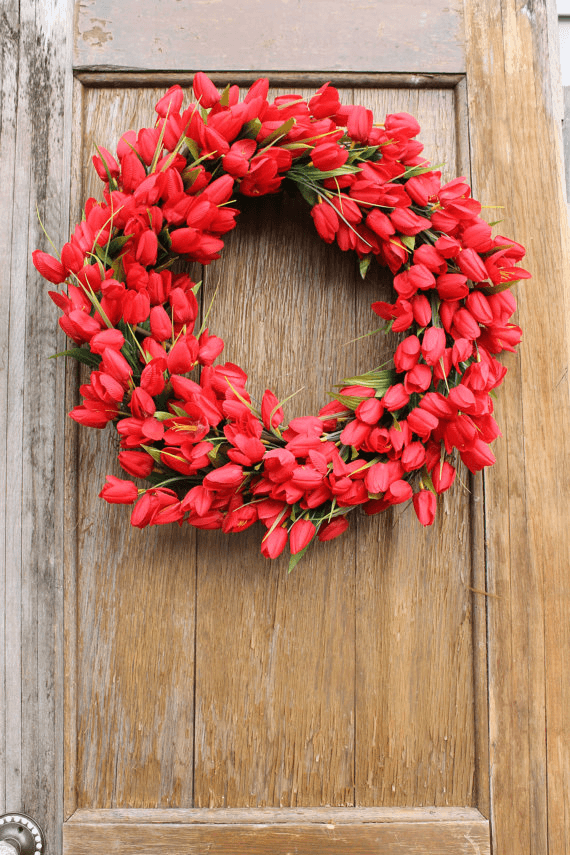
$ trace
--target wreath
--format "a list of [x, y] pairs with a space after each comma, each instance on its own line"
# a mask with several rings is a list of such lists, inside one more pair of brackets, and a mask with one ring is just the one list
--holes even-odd
[[[490, 443], [501, 433], [493, 415], [492, 393], [507, 372], [495, 356], [518, 345], [522, 330], [509, 321], [517, 306], [509, 286], [531, 274], [516, 265], [525, 255], [520, 243], [492, 233], [464, 177], [442, 184], [441, 175], [422, 156], [418, 122], [406, 112], [387, 116], [383, 124], [374, 123], [372, 112], [361, 105], [341, 105], [337, 89], [327, 83], [307, 102], [293, 93], [268, 102], [268, 79], [256, 80], [241, 102], [237, 85], [220, 91], [201, 71], [193, 79], [194, 102], [183, 108], [184, 92], [176, 84], [157, 102], [155, 126], [123, 134], [115, 155], [99, 147], [92, 163], [104, 184], [103, 201], [87, 199], [83, 217], [58, 257], [36, 250], [32, 259], [42, 277], [67, 289], [49, 294], [62, 313], [58, 323], [75, 345], [64, 352], [90, 367], [90, 380], [79, 388], [84, 401], [69, 414], [79, 424], [100, 429], [113, 422], [120, 437], [119, 466], [146, 486], [109, 475], [99, 495], [110, 503], [133, 504], [131, 524], [138, 527], [184, 521], [197, 528], [241, 532], [259, 520], [265, 527], [260, 550], [268, 558], [278, 557], [289, 542], [292, 568], [314, 538], [327, 542], [347, 530], [349, 512], [360, 505], [370, 515], [411, 499], [420, 524], [433, 524], [438, 496], [453, 484], [458, 456], [472, 473], [495, 463]], [[285, 422], [282, 404], [269, 389], [256, 405], [246, 390], [247, 373], [235, 363], [214, 364], [225, 343], [198, 320], [198, 283], [171, 268], [178, 259], [208, 264], [220, 256], [223, 235], [236, 226], [235, 197], [277, 194], [285, 181], [295, 186], [308, 204], [318, 233], [324, 241], [357, 253], [363, 278], [373, 256], [393, 274], [394, 301], [371, 304], [389, 330], [404, 334], [389, 364], [344, 381], [319, 413]]]

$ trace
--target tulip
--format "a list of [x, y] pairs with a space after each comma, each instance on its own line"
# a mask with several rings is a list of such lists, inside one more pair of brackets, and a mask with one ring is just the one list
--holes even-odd
[[420, 442], [412, 442], [403, 450], [401, 458], [401, 463], [405, 472], [410, 472], [419, 469], [424, 465], [426, 457], [425, 446]]
[[432, 382], [432, 370], [428, 365], [418, 364], [407, 372], [404, 381], [404, 389], [407, 394], [426, 391], [430, 386]]
[[312, 115], [319, 120], [330, 116], [334, 116], [340, 107], [339, 94], [337, 89], [328, 82], [318, 89], [316, 94], [309, 100], [309, 108]]
[[132, 481], [123, 480], [111, 475], [106, 475], [107, 482], [103, 487], [98, 496], [110, 503], [121, 504], [132, 504], [138, 497], [138, 489]]
[[373, 121], [373, 115], [372, 111], [362, 106], [351, 106], [347, 121], [347, 129], [351, 139], [360, 142], [366, 142], [372, 129]]
[[463, 299], [469, 293], [469, 289], [467, 277], [461, 274], [453, 274], [446, 273], [437, 277], [436, 282], [437, 291], [442, 300], [451, 301]]
[[135, 477], [145, 478], [150, 474], [154, 467], [154, 459], [147, 453], [134, 451], [124, 450], [118, 453], [118, 459], [121, 466], [127, 473]]
[[405, 392], [403, 384], [399, 383], [390, 387], [384, 395], [382, 400], [386, 408], [390, 411], [395, 411], [407, 405], [409, 401], [409, 394]]
[[425, 526], [429, 526], [433, 524], [435, 517], [437, 503], [436, 496], [428, 490], [422, 490], [413, 495], [413, 503], [415, 512], [420, 523]]
[[446, 336], [443, 329], [435, 327], [430, 327], [424, 333], [421, 345], [421, 352], [424, 359], [427, 364], [432, 366], [439, 362], [444, 353], [446, 345]]
[[263, 395], [261, 407], [261, 414], [264, 425], [267, 429], [276, 428], [283, 422], [284, 414], [282, 407], [279, 406], [279, 401], [272, 391], [267, 388]]
[[322, 543], [333, 539], [339, 536], [345, 532], [349, 526], [349, 522], [346, 516], [338, 516], [321, 524], [318, 531], [318, 538]]
[[267, 558], [273, 559], [279, 556], [283, 551], [288, 539], [288, 533], [286, 529], [281, 526], [278, 526], [267, 533], [262, 540], [261, 545], [261, 553]]
[[485, 281], [488, 277], [488, 274], [484, 264], [479, 254], [472, 247], [466, 247], [457, 257], [457, 263], [462, 273], [469, 277], [473, 282]]
[[325, 203], [320, 203], [311, 208], [311, 215], [318, 233], [323, 240], [328, 243], [332, 242], [339, 228], [340, 222], [339, 218], [333, 207]]
[[311, 159], [314, 166], [318, 169], [322, 171], [334, 170], [343, 165], [348, 158], [348, 151], [343, 147], [334, 142], [325, 142], [315, 147], [311, 153]]
[[209, 489], [220, 490], [234, 490], [240, 485], [244, 477], [242, 466], [234, 463], [229, 463], [208, 473], [203, 480], [203, 486]]
[[106, 348], [110, 348], [119, 352], [125, 343], [124, 337], [120, 331], [116, 329], [106, 329], [95, 334], [90, 341], [90, 348], [93, 353], [102, 354]]
[[460, 450], [460, 455], [463, 462], [472, 473], [480, 470], [487, 466], [493, 465], [496, 461], [494, 454], [486, 443], [481, 439], [475, 438], [471, 444], [463, 450]]
[[310, 542], [313, 538], [316, 532], [316, 527], [312, 521], [304, 519], [298, 519], [291, 527], [289, 536], [290, 544], [290, 551], [292, 555], [296, 554], [304, 549]]
[[442, 461], [438, 460], [434, 467], [431, 470], [431, 475], [433, 486], [438, 494], [444, 492], [450, 488], [454, 481], [456, 476], [456, 470], [451, 464], [446, 461]]
[[33, 263], [36, 268], [42, 277], [55, 284], [59, 284], [65, 281], [68, 272], [61, 262], [49, 254], [39, 250], [35, 250], [32, 254]]
[[219, 102], [220, 98], [219, 92], [209, 77], [204, 72], [199, 72], [195, 74], [193, 81], [193, 88], [194, 94], [201, 106], [207, 109], [212, 107]]
[[155, 110], [160, 117], [164, 118], [168, 115], [179, 112], [182, 104], [184, 95], [183, 91], [179, 85], [175, 84], [167, 91], [157, 103], [155, 107]]
[[419, 338], [415, 335], [410, 335], [405, 338], [397, 347], [393, 357], [395, 367], [398, 372], [408, 371], [417, 364], [420, 354], [420, 343]]

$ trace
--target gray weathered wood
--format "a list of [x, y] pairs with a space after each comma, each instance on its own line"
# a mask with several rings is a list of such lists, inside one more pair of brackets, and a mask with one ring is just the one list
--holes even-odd
[[0, 291], [1, 342], [0, 385], [2, 403], [0, 472], [2, 501], [0, 527], [2, 573], [0, 689], [2, 720], [0, 747], [0, 809], [27, 810], [45, 827], [53, 853], [58, 852], [62, 814], [62, 530], [62, 365], [46, 359], [63, 340], [55, 328], [45, 285], [31, 265], [31, 251], [44, 242], [35, 208], [54, 242], [60, 245], [67, 237], [71, 73], [69, 27], [72, 5], [65, 0], [40, 5], [32, 0], [11, 0], [3, 4], [0, 32], [1, 44], [0, 208], [3, 220], [0, 241], [2, 264]]
[[325, 0], [298, 3], [293, 7], [285, 0], [243, 0], [238, 4], [229, 0], [213, 3], [191, 0], [181, 3], [176, 0], [134, 0], [118, 4], [113, 0], [76, 0], [76, 40], [74, 64], [78, 68], [98, 68], [195, 70], [333, 70], [350, 71], [460, 72], [464, 70], [462, 7], [458, 0], [433, 0], [427, 8], [423, 0], [377, 0], [373, 3], [350, 0], [338, 5]]

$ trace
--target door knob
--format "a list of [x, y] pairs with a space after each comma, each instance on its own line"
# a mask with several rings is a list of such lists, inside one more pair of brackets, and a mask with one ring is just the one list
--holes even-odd
[[36, 853], [45, 853], [45, 841], [43, 832], [37, 823], [28, 816], [21, 813], [11, 813], [0, 816], [0, 855], [36, 855]]

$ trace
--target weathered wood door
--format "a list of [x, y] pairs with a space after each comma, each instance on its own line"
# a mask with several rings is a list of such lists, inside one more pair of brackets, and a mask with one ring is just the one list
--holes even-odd
[[[548, 251], [531, 226], [538, 202], [558, 192], [554, 126], [540, 88], [549, 84], [542, 3], [531, 11], [498, 4], [420, 4], [305, 3], [243, 4], [141, 0], [120, 6], [107, 0], [92, 0], [75, 7], [73, 99], [67, 54], [58, 67], [68, 70], [61, 100], [65, 119], [58, 131], [68, 156], [58, 174], [71, 174], [71, 221], [76, 222], [86, 196], [99, 191], [89, 168], [94, 143], [113, 149], [122, 131], [151, 123], [156, 98], [174, 81], [189, 86], [192, 70], [208, 70], [216, 82], [246, 85], [266, 69], [275, 91], [311, 92], [327, 79], [335, 82], [345, 103], [365, 103], [379, 118], [404, 109], [419, 118], [426, 155], [449, 177], [469, 175], [492, 220], [504, 219], [500, 230], [527, 244], [536, 283], [520, 289], [520, 320], [526, 336], [521, 356], [512, 357], [497, 412], [505, 436], [496, 443], [497, 467], [485, 478], [468, 478], [446, 497], [433, 530], [421, 530], [409, 508], [359, 520], [342, 539], [315, 547], [289, 576], [285, 559], [270, 564], [259, 555], [259, 531], [230, 536], [184, 529], [129, 530], [125, 508], [109, 507], [95, 497], [106, 472], [116, 473], [111, 436], [68, 425], [61, 443], [65, 411], [75, 402], [78, 379], [72, 368], [53, 376], [50, 406], [58, 429], [55, 461], [41, 463], [55, 472], [56, 548], [65, 560], [54, 599], [56, 653], [43, 655], [63, 686], [50, 704], [55, 790], [44, 807], [54, 853], [61, 819], [64, 855], [124, 853], [468, 853], [500, 853], [563, 852], [568, 756], [564, 741], [564, 657], [568, 655], [567, 538], [561, 505], [544, 499], [541, 478], [552, 488], [567, 462], [563, 421], [567, 414], [567, 375], [545, 351], [542, 329], [547, 328], [550, 353], [564, 353], [561, 205], [551, 201]], [[375, 326], [369, 303], [387, 294], [387, 275], [376, 269], [362, 283], [355, 258], [320, 243], [302, 202], [281, 196], [247, 204], [219, 262], [192, 273], [203, 280], [204, 309], [214, 297], [209, 327], [226, 340], [225, 358], [247, 369], [253, 395], [269, 386], [282, 398], [300, 389], [288, 406], [287, 416], [316, 411], [334, 382], [383, 362], [394, 344], [379, 336], [359, 338]], [[51, 489], [34, 471], [38, 505]], [[54, 314], [43, 300], [41, 326], [54, 328]], [[42, 535], [22, 533], [30, 558]], [[16, 793], [14, 764], [7, 763], [7, 794]], [[546, 414], [558, 441], [553, 444], [538, 414]], [[55, 221], [45, 197], [39, 201], [43, 219]], [[7, 691], [7, 721], [17, 718]], [[45, 145], [53, 117], [45, 115]], [[7, 458], [7, 481], [17, 467]], [[535, 295], [550, 289], [547, 305]], [[33, 795], [22, 805], [34, 814]]]

